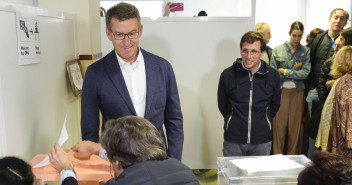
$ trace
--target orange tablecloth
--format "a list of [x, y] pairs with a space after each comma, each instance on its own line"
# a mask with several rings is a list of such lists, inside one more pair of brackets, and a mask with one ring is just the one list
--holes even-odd
[[[89, 160], [80, 160], [73, 157], [73, 151], [69, 149], [68, 153], [72, 161], [74, 168], [76, 172], [78, 181], [97, 181], [101, 180], [106, 181], [112, 178], [110, 172], [110, 163], [96, 155], [92, 155]], [[37, 178], [39, 178], [45, 181], [60, 181], [60, 175], [50, 164], [44, 167], [36, 168], [32, 169]], [[30, 162], [30, 166], [34, 166], [43, 160], [46, 156], [46, 154], [37, 154]]]

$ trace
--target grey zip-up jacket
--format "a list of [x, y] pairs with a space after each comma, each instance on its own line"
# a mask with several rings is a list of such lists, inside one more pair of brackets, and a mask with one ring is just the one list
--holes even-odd
[[253, 74], [249, 71], [243, 68], [241, 57], [234, 62], [232, 66], [224, 70], [221, 74], [218, 89], [218, 106], [220, 111], [224, 118], [224, 139], [229, 142], [243, 144], [260, 144], [272, 141], [272, 119], [277, 112], [280, 106], [281, 95], [280, 82], [280, 78], [278, 72], [267, 64], [267, 63], [261, 60], [261, 65], [258, 71]]

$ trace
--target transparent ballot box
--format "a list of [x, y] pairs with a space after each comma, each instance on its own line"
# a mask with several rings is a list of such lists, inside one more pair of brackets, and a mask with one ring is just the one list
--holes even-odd
[[[231, 185], [244, 184], [248, 185], [261, 184], [273, 184], [280, 185], [297, 184], [297, 179], [298, 175], [310, 161], [306, 156], [302, 155], [284, 155], [288, 161], [295, 162], [303, 166], [296, 168], [292, 169], [288, 169], [276, 171], [263, 171], [249, 172], [236, 166], [231, 160], [242, 159], [258, 158], [264, 156], [252, 156], [230, 157], [217, 157], [218, 173], [218, 185]], [[268, 162], [274, 165], [279, 165], [278, 162], [271, 158], [266, 162]], [[250, 164], [255, 166], [257, 164]]]

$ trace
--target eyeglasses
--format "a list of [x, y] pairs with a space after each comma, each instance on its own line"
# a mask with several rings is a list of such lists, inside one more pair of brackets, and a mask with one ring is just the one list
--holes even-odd
[[126, 34], [122, 33], [113, 33], [110, 29], [110, 31], [113, 35], [115, 40], [123, 40], [125, 37], [126, 36], [130, 39], [136, 39], [138, 37], [139, 33], [140, 32], [131, 32]]
[[251, 56], [256, 57], [260, 55], [261, 51], [255, 50], [247, 51], [249, 50], [243, 49], [245, 50], [241, 50], [241, 54], [246, 55], [250, 54]]

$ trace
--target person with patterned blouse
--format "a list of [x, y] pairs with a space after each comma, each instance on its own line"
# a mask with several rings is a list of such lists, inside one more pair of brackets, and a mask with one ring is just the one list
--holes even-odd
[[352, 157], [352, 61], [352, 46], [344, 46], [336, 55], [334, 62], [331, 68], [332, 69], [331, 73], [334, 78], [340, 78], [336, 85], [333, 105], [332, 112], [330, 134], [328, 144], [328, 151], [334, 153]]

